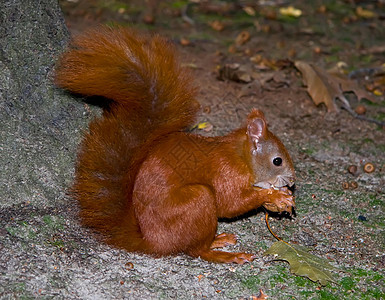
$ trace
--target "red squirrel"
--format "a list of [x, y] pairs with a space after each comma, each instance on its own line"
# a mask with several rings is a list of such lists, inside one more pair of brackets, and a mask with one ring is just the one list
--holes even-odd
[[107, 243], [130, 251], [150, 254], [156, 257], [181, 253], [213, 262], [242, 264], [253, 260], [254, 256], [248, 253], [231, 253], [214, 249], [237, 243], [235, 235], [225, 233], [216, 235], [218, 218], [232, 218], [262, 206], [273, 211], [290, 211], [295, 204], [294, 197], [288, 187], [293, 186], [295, 178], [293, 163], [286, 149], [279, 139], [268, 130], [264, 114], [255, 108], [248, 116], [244, 126], [225, 136], [205, 137], [185, 132], [193, 123], [200, 107], [195, 99], [196, 89], [191, 76], [177, 60], [175, 47], [167, 40], [157, 35], [147, 36], [131, 29], [100, 27], [74, 38], [68, 50], [60, 57], [55, 73], [55, 82], [60, 87], [85, 96], [97, 96], [108, 104], [102, 116], [91, 122], [82, 142], [78, 154], [74, 184], [71, 190], [80, 205], [80, 216], [84, 225], [93, 228], [102, 233]]

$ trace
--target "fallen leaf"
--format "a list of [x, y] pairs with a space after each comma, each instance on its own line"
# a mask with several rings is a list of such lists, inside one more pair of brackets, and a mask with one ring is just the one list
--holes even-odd
[[271, 59], [266, 58], [259, 54], [256, 55], [250, 58], [250, 61], [254, 63], [256, 68], [260, 70], [269, 70], [267, 69], [277, 70], [280, 68], [277, 64], [277, 60]]
[[239, 46], [243, 45], [250, 40], [250, 33], [247, 31], [243, 31], [239, 34], [238, 35], [235, 40], [235, 44]]
[[198, 129], [207, 132], [211, 131], [213, 129], [213, 125], [211, 123], [207, 122], [201, 122], [203, 123], [199, 123], [197, 126]]
[[339, 110], [334, 101], [336, 96], [336, 94], [339, 95], [338, 90], [336, 91], [332, 85], [330, 84], [328, 80], [322, 80], [318, 74], [313, 66], [307, 63], [300, 61], [295, 62], [296, 67], [302, 74], [304, 83], [307, 85], [307, 90], [316, 105], [323, 103], [327, 106], [329, 112], [334, 112]]
[[254, 300], [266, 300], [268, 297], [263, 291], [261, 288], [259, 291], [259, 295], [257, 296], [252, 296], [251, 299]]
[[210, 23], [211, 28], [217, 31], [222, 31], [225, 27], [224, 23], [220, 21], [217, 20]]
[[292, 245], [287, 243], [283, 241], [278, 241], [273, 244], [263, 255], [274, 255], [276, 256], [275, 260], [283, 260], [287, 261], [290, 265], [290, 271], [294, 274], [300, 276], [304, 276], [315, 282], [319, 282], [323, 286], [330, 282], [336, 282], [335, 278], [335, 274], [331, 273], [331, 271], [338, 271], [338, 269], [329, 264], [327, 260], [311, 254], [307, 252], [306, 248], [298, 245]]
[[250, 16], [255, 16], [256, 14], [256, 12], [254, 8], [250, 6], [245, 6], [243, 9], [246, 13], [247, 14]]
[[253, 79], [251, 73], [251, 71], [246, 67], [248, 66], [237, 64], [238, 63], [235, 63], [231, 64], [226, 64], [218, 69], [218, 79], [223, 80], [227, 79], [238, 82], [247, 83], [251, 82]]
[[209, 127], [209, 123], [207, 122], [201, 122], [203, 123], [199, 123], [197, 126], [198, 129], [205, 129], [208, 125]]
[[326, 105], [329, 112], [338, 112], [339, 108], [336, 104], [335, 100], [337, 99], [341, 100], [345, 108], [350, 108], [350, 105], [343, 93], [346, 92], [354, 92], [360, 101], [363, 97], [375, 103], [375, 99], [353, 81], [343, 77], [331, 74], [319, 67], [302, 61], [296, 61], [295, 66], [302, 74], [305, 85], [307, 85], [307, 91], [316, 105], [323, 103]]
[[287, 6], [289, 7], [281, 7], [279, 11], [281, 15], [286, 16], [295, 17], [297, 18], [301, 16], [302, 15], [302, 11], [299, 9], [297, 9], [292, 6]]
[[181, 38], [180, 40], [180, 44], [183, 46], [187, 46], [191, 44], [190, 40], [186, 38]]
[[373, 11], [365, 9], [360, 6], [359, 5], [356, 9], [356, 15], [362, 18], [368, 19], [373, 18], [377, 16]]

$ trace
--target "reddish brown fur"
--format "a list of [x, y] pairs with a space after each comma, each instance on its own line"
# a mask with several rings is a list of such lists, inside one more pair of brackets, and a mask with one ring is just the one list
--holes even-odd
[[126, 29], [110, 29], [103, 27], [75, 39], [70, 49], [62, 56], [56, 72], [56, 81], [59, 86], [80, 94], [102, 96], [113, 100], [111, 107], [102, 117], [93, 121], [82, 143], [78, 158], [73, 194], [80, 204], [83, 223], [102, 232], [110, 244], [132, 251], [144, 252], [157, 256], [174, 254], [182, 252], [211, 261], [243, 263], [253, 259], [252, 254], [223, 252], [212, 249], [235, 243], [234, 235], [224, 234], [215, 237], [218, 217], [233, 217], [268, 203], [284, 210], [283, 205], [293, 205], [291, 195], [280, 190], [254, 188], [253, 183], [269, 181], [278, 172], [262, 169], [256, 173], [259, 163], [269, 158], [267, 153], [252, 157], [253, 142], [247, 128], [262, 124], [261, 144], [279, 152], [287, 161], [285, 169], [293, 180], [291, 160], [282, 144], [268, 131], [263, 114], [258, 110], [253, 110], [248, 119], [247, 126], [224, 137], [207, 138], [180, 132], [193, 122], [198, 107], [194, 99], [194, 88], [190, 77], [175, 60], [174, 48], [165, 40], [157, 36], [150, 38]]

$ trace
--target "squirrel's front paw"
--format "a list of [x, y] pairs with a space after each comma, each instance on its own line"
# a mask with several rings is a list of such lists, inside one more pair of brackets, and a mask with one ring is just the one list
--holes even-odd
[[274, 212], [283, 212], [285, 211], [292, 215], [292, 208], [295, 207], [295, 203], [294, 196], [293, 197], [290, 191], [290, 193], [284, 190], [280, 190], [271, 189], [267, 190], [267, 198], [268, 198], [263, 205], [267, 210]]

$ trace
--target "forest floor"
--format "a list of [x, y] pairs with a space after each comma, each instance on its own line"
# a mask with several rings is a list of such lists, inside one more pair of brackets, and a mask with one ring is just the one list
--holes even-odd
[[[236, 220], [220, 222], [219, 231], [235, 233], [240, 243], [226, 250], [252, 252], [258, 256], [253, 263], [242, 265], [219, 265], [183, 256], [155, 259], [144, 255], [132, 254], [98, 243], [91, 233], [60, 219], [48, 217], [43, 220], [47, 227], [61, 232], [48, 243], [68, 266], [65, 272], [70, 285], [63, 282], [55, 287], [56, 293], [46, 291], [48, 295], [64, 295], [75, 298], [110, 299], [128, 298], [133, 299], [257, 299], [261, 289], [271, 299], [385, 299], [385, 127], [380, 123], [385, 121], [385, 1], [290, 1], [293, 8], [288, 10], [286, 1], [238, 1], [198, 1], [158, 1], [99, 1], [89, 0], [61, 1], [67, 25], [73, 35], [101, 23], [135, 27], [144, 32], [156, 32], [168, 37], [176, 44], [183, 62], [194, 74], [200, 90], [198, 96], [202, 108], [195, 132], [206, 136], [223, 135], [240, 126], [253, 106], [264, 111], [271, 130], [281, 139], [292, 156], [296, 171], [296, 218], [271, 218], [272, 229], [287, 242], [307, 247], [311, 253], [326, 259], [342, 272], [336, 272], [335, 282], [330, 282], [325, 286], [290, 273], [288, 263], [261, 255], [276, 241], [265, 226], [263, 213], [257, 212]], [[359, 119], [340, 106], [344, 103], [338, 100], [316, 106], [305, 85], [305, 74], [295, 67], [299, 62], [306, 62], [322, 70], [328, 70], [329, 81], [343, 77], [356, 83], [352, 90], [361, 95], [366, 92], [367, 99], [358, 99], [353, 92], [345, 95], [352, 110], [369, 119], [374, 119], [377, 123]], [[6, 229], [17, 236], [24, 225]], [[321, 75], [314, 89], [324, 89]], [[70, 275], [81, 268], [84, 276]], [[374, 172], [365, 172], [364, 167], [374, 167]], [[329, 85], [325, 84], [326, 89], [334, 95]]]

